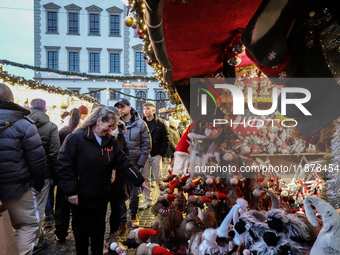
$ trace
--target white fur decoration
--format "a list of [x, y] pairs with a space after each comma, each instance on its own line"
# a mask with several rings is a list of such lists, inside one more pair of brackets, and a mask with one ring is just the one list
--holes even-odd
[[314, 213], [310, 205], [314, 205], [314, 206], [321, 216], [323, 222], [323, 226], [311, 250], [310, 255], [333, 255], [340, 254], [340, 216], [336, 211], [330, 204], [323, 200], [319, 198], [309, 196], [305, 198], [304, 202], [306, 214], [308, 219], [314, 226], [318, 226], [318, 222]]
[[203, 232], [202, 237], [203, 241], [202, 242], [199, 246], [199, 254], [201, 255], [205, 255], [208, 249], [208, 248], [212, 248], [217, 251], [220, 251], [219, 247], [216, 241], [217, 231], [218, 230], [214, 229], [210, 228], [211, 229], [207, 229]]
[[237, 222], [238, 218], [238, 210], [241, 209], [245, 212], [247, 207], [248, 207], [248, 202], [242, 198], [238, 198], [236, 201], [236, 203], [231, 209], [228, 214], [224, 219], [217, 231], [217, 235], [220, 237], [227, 237], [228, 235], [228, 229], [232, 219], [233, 219], [234, 224]]

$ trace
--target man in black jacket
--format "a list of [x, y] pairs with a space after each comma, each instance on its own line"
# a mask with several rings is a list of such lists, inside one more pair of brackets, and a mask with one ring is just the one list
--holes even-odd
[[2, 205], [9, 213], [12, 225], [16, 230], [16, 241], [20, 254], [31, 254], [35, 241], [36, 230], [39, 225], [38, 212], [36, 205], [36, 195], [43, 189], [45, 170], [45, 153], [37, 129], [32, 120], [24, 116], [30, 115], [30, 111], [14, 103], [12, 91], [4, 84], [0, 83], [0, 209]]
[[50, 189], [50, 185], [56, 173], [58, 167], [58, 163], [57, 159], [60, 146], [59, 136], [58, 129], [57, 125], [51, 122], [48, 115], [46, 113], [46, 103], [43, 99], [38, 98], [31, 100], [30, 105], [31, 114], [29, 117], [34, 121], [37, 128], [46, 154], [46, 168], [45, 175], [44, 186], [40, 193], [37, 197], [37, 204], [39, 212], [40, 221], [36, 239], [36, 249], [42, 247], [46, 244], [42, 239], [42, 232], [41, 227], [44, 220], [44, 214], [47, 201]]
[[[151, 170], [152, 170], [155, 178], [156, 184], [156, 194], [155, 198], [157, 199], [159, 192], [159, 186], [161, 178], [162, 162], [162, 157], [165, 157], [169, 144], [169, 132], [166, 124], [164, 120], [159, 118], [155, 114], [155, 108], [154, 104], [148, 102], [143, 105], [144, 121], [145, 121], [150, 131], [152, 142], [152, 148], [149, 156], [147, 161], [142, 170], [143, 177], [145, 178], [145, 182], [146, 186], [150, 189], [150, 180]], [[152, 205], [152, 199], [150, 195], [150, 191], [144, 189], [144, 199], [143, 203], [139, 207], [139, 209], [145, 209]]]

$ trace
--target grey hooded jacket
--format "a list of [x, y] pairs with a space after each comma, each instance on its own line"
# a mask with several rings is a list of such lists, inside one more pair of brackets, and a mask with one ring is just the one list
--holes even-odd
[[151, 139], [149, 131], [147, 126], [145, 122], [140, 118], [139, 113], [135, 109], [131, 108], [131, 118], [129, 124], [126, 124], [126, 130], [124, 134], [128, 149], [129, 149], [129, 159], [135, 164], [142, 167], [144, 166], [147, 160], [149, 154], [151, 150]]

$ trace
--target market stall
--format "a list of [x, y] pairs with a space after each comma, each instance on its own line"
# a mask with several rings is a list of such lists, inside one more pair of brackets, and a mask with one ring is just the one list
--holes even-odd
[[[165, 194], [159, 200], [155, 210], [158, 220], [164, 223], [159, 243], [166, 246], [168, 240], [190, 239], [183, 249], [176, 250], [177, 254], [273, 254], [310, 254], [327, 253], [323, 242], [328, 243], [335, 251], [340, 252], [339, 245], [329, 244], [319, 230], [321, 226], [314, 216], [311, 205], [320, 213], [324, 224], [337, 224], [339, 217], [334, 208], [339, 208], [338, 180], [339, 160], [339, 122], [333, 122], [340, 114], [338, 77], [339, 37], [338, 9], [332, 1], [225, 1], [173, 1], [131, 0], [131, 17], [126, 17], [126, 25], [133, 27], [144, 43], [144, 51], [146, 62], [154, 68], [156, 77], [168, 92], [172, 101], [181, 101], [193, 121], [178, 144], [171, 170], [171, 174], [160, 188]], [[186, 215], [185, 229], [175, 223], [169, 231], [164, 213], [173, 210], [172, 219], [182, 217], [178, 210]], [[304, 230], [299, 228], [299, 237], [289, 236], [287, 229], [296, 223], [310, 234], [303, 236]], [[337, 179], [329, 183], [329, 200], [326, 194], [326, 182], [330, 174]], [[325, 210], [332, 212], [333, 218], [325, 217]], [[300, 216], [307, 221], [292, 222]], [[303, 102], [305, 109], [292, 102]], [[268, 211], [266, 217], [258, 211]], [[183, 210], [182, 202], [188, 199]], [[326, 86], [322, 90], [320, 84]]]
[[69, 90], [65, 90], [59, 87], [42, 84], [33, 80], [27, 80], [21, 77], [11, 75], [0, 66], [0, 82], [2, 82], [9, 86], [13, 93], [15, 102], [20, 105], [28, 108], [31, 100], [37, 98], [43, 98], [46, 102], [46, 109], [51, 121], [58, 125], [60, 121], [61, 114], [65, 111], [69, 111], [73, 108], [77, 108], [81, 105], [85, 105], [90, 112], [94, 104], [101, 104], [98, 100], [87, 95], [83, 95], [75, 93]]

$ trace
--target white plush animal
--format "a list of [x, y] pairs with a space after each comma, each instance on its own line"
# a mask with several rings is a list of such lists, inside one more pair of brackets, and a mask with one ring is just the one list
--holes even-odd
[[[202, 235], [202, 242], [199, 246], [199, 254], [202, 255], [211, 254], [215, 254], [216, 251], [220, 251], [219, 247], [216, 241], [217, 231], [217, 229], [213, 229], [211, 228], [205, 230]], [[212, 252], [214, 253], [211, 253]]]
[[336, 211], [330, 204], [323, 200], [319, 198], [307, 196], [304, 201], [305, 211], [308, 219], [314, 227], [320, 225], [317, 219], [311, 206], [313, 205], [322, 217], [323, 226], [311, 250], [310, 255], [340, 255], [340, 216]]

